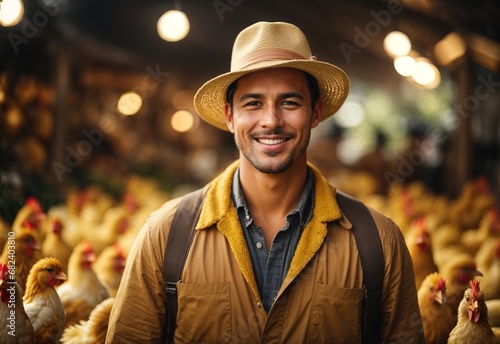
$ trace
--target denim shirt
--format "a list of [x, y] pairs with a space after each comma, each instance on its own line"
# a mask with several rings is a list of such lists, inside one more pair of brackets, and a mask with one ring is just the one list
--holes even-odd
[[286, 216], [286, 225], [278, 232], [273, 240], [270, 251], [267, 251], [262, 228], [254, 223], [252, 215], [249, 210], [244, 197], [239, 180], [239, 167], [233, 177], [232, 190], [232, 197], [238, 211], [239, 218], [249, 250], [255, 277], [263, 304], [266, 311], [269, 312], [288, 270], [303, 229], [312, 216], [312, 211], [314, 204], [314, 193], [313, 191], [314, 179], [312, 172], [308, 169], [305, 186], [298, 204], [296, 208]]

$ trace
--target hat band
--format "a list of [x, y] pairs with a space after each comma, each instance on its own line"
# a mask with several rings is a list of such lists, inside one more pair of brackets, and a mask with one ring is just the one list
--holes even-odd
[[[270, 49], [267, 49], [256, 51], [247, 55], [246, 55], [233, 64], [232, 65], [231, 71], [236, 71], [241, 70], [251, 65], [259, 62], [263, 62], [277, 60], [305, 60], [306, 58], [300, 54], [285, 49], [274, 48]], [[310, 59], [316, 59], [313, 55]]]

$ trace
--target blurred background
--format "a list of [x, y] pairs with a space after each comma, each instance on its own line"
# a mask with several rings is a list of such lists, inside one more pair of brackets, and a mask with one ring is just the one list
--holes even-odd
[[66, 201], [71, 193], [91, 188], [104, 192], [120, 202], [134, 185], [139, 192], [161, 192], [158, 202], [206, 183], [237, 156], [232, 136], [204, 123], [194, 111], [192, 96], [205, 81], [228, 70], [232, 45], [239, 31], [257, 21], [288, 21], [300, 27], [309, 39], [313, 54], [344, 69], [351, 78], [351, 92], [345, 104], [338, 113], [315, 129], [308, 154], [310, 159], [339, 187], [355, 195], [374, 194], [387, 195], [391, 188], [416, 182], [428, 192], [453, 200], [459, 197], [467, 183], [483, 183], [498, 201], [500, 185], [500, 4], [493, 0], [425, 0], [245, 1], [241, 0], [185, 1], [151, 0], [141, 2], [126, 0], [2, 0], [0, 4], [0, 216], [9, 224], [28, 197], [35, 196], [45, 209]]

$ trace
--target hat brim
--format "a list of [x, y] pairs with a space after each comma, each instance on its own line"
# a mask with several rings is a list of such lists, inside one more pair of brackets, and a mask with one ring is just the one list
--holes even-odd
[[318, 82], [320, 91], [320, 95], [324, 102], [324, 109], [322, 121], [336, 113], [346, 99], [349, 92], [350, 84], [349, 79], [345, 72], [336, 66], [325, 62], [313, 60], [289, 60], [285, 61], [267, 61], [251, 65], [250, 68], [223, 74], [208, 81], [202, 85], [195, 95], [194, 100], [194, 106], [200, 117], [210, 124], [224, 131], [229, 131], [226, 125], [224, 111], [226, 100], [226, 93], [229, 85], [244, 75], [261, 70], [273, 68], [295, 68], [306, 72], [315, 77]]

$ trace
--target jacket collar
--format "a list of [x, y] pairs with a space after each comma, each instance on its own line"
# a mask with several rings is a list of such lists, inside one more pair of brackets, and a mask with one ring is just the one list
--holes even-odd
[[[228, 241], [241, 271], [252, 288], [258, 298], [259, 294], [253, 271], [250, 256], [239, 220], [237, 211], [232, 202], [231, 193], [232, 178], [239, 164], [239, 159], [230, 165], [206, 187], [208, 188], [197, 225], [195, 230], [205, 230], [215, 225], [220, 232], [224, 234]], [[328, 182], [318, 169], [309, 164], [315, 178], [315, 203], [312, 217], [304, 229], [298, 244], [287, 275], [282, 288], [286, 287], [300, 272], [313, 257], [321, 246], [327, 234], [327, 223], [342, 219], [341, 224], [346, 228], [343, 223], [345, 219], [337, 203], [335, 196], [336, 190]]]

